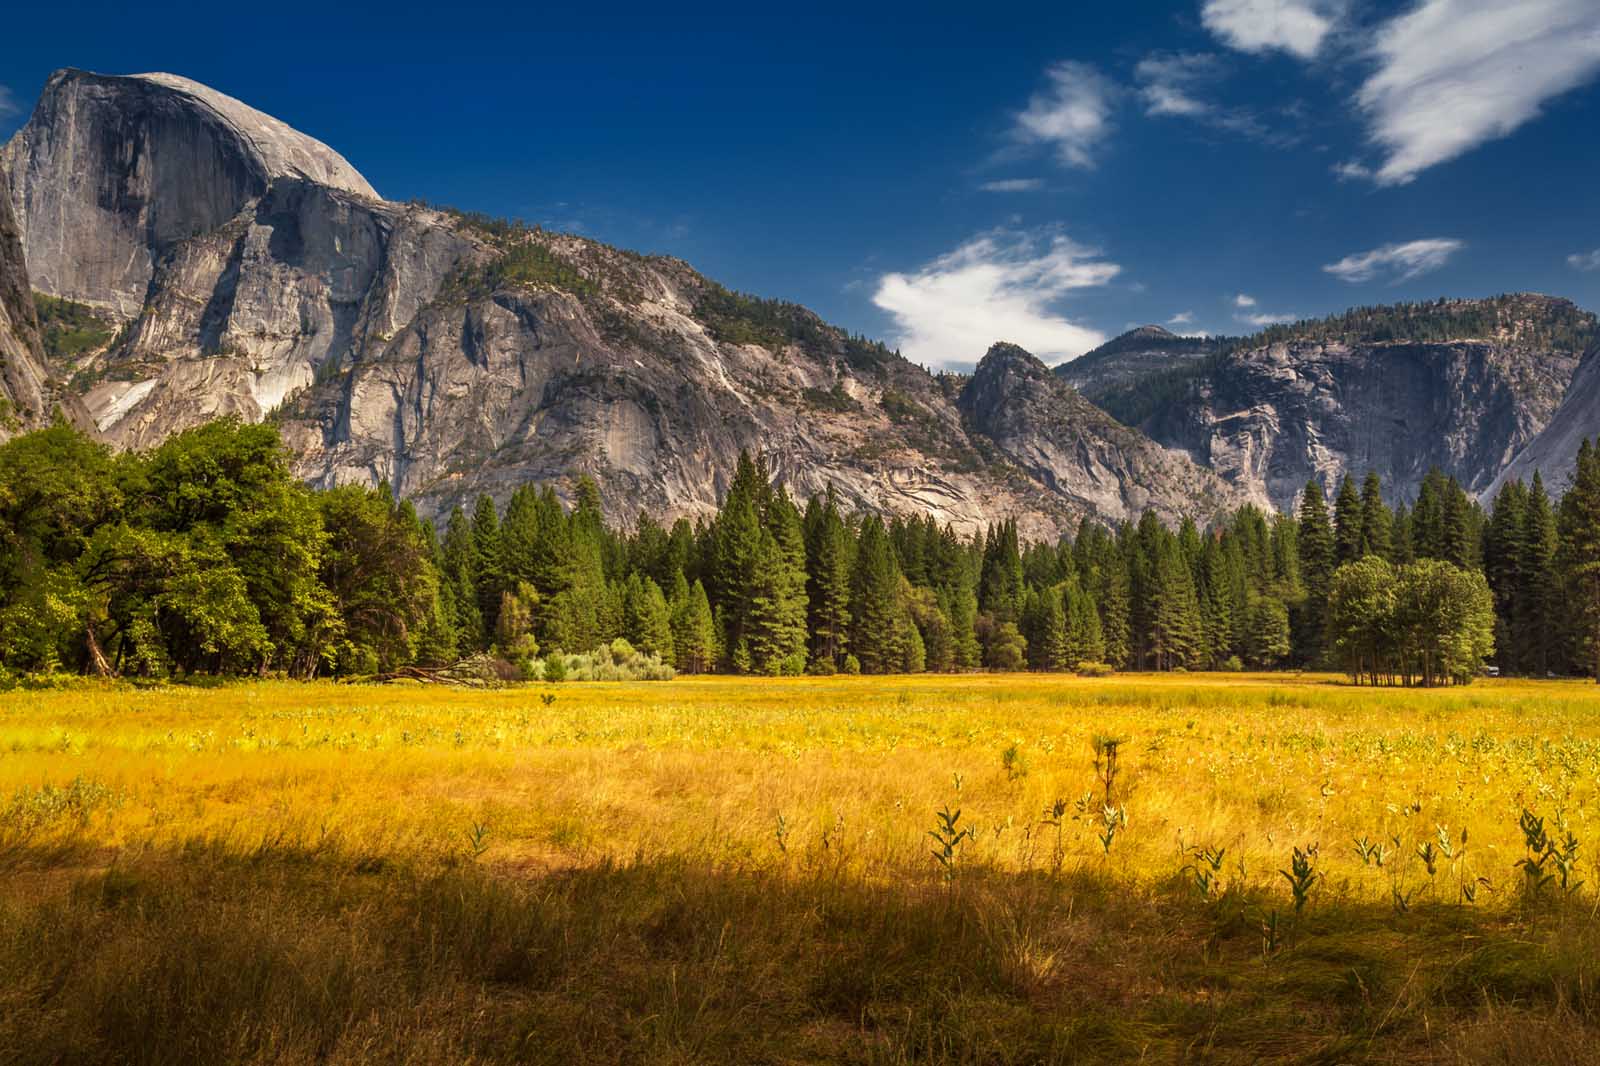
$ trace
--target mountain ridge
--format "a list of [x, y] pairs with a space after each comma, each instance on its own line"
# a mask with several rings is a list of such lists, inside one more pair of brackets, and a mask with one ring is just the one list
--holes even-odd
[[[502, 500], [522, 482], [543, 481], [570, 492], [577, 476], [593, 476], [618, 518], [647, 509], [664, 516], [707, 514], [729, 481], [739, 451], [758, 451], [798, 493], [834, 488], [849, 506], [888, 513], [931, 513], [967, 532], [1016, 514], [1039, 537], [1072, 528], [1083, 516], [1127, 517], [1093, 510], [1110, 495], [1074, 491], [1099, 475], [1069, 454], [1044, 478], [967, 423], [955, 380], [937, 378], [882, 346], [847, 334], [795, 304], [738, 295], [672, 258], [642, 256], [583, 238], [412, 203], [395, 203], [324, 183], [261, 155], [251, 140], [264, 120], [229, 118], [199, 86], [175, 78], [117, 78], [65, 70], [52, 77], [30, 122], [0, 154], [24, 186], [11, 197], [30, 211], [24, 237], [45, 259], [40, 291], [95, 306], [121, 326], [113, 342], [62, 367], [80, 386], [101, 433], [117, 447], [148, 447], [173, 432], [219, 416], [275, 420], [301, 477], [315, 485], [386, 482], [431, 516], [486, 492]], [[1207, 474], [1144, 488], [1149, 505], [1169, 516], [1200, 511], [1217, 495]], [[1084, 434], [1132, 438], [1084, 405]], [[132, 177], [110, 163], [133, 155], [146, 161]], [[98, 146], [70, 164], [59, 144]], [[90, 269], [127, 254], [130, 271]], [[99, 166], [115, 195], [94, 193]]]

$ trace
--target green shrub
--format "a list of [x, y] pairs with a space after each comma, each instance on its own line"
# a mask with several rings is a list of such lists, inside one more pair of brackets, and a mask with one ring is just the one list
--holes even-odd
[[1078, 664], [1076, 671], [1079, 676], [1088, 677], [1102, 677], [1109, 676], [1115, 672], [1114, 667], [1103, 662], [1086, 661]]

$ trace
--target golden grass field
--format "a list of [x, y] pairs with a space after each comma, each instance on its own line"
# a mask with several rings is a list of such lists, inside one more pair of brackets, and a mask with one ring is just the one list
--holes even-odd
[[[1073, 677], [987, 675], [776, 680], [720, 678], [464, 691], [432, 687], [267, 683], [211, 688], [90, 688], [0, 695], [0, 1062], [1229, 1062], [1600, 1062], [1600, 687], [1584, 683], [1491, 681], [1444, 690], [1357, 689], [1328, 676], [1255, 675]], [[1559, 858], [1543, 860], [1540, 887], [1516, 864], [1530, 854], [1519, 819], [1526, 808], [1542, 818]], [[1311, 849], [1312, 888], [1298, 911], [1288, 878], [1293, 848]], [[1110, 814], [1094, 737], [1120, 738]], [[960, 811], [947, 863], [935, 857], [940, 812]]]

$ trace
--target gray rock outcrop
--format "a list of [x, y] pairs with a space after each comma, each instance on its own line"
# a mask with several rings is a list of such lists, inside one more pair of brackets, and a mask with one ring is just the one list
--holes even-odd
[[[1481, 492], [1549, 424], [1567, 391], [1578, 362], [1578, 353], [1561, 346], [1532, 342], [1512, 331], [1479, 339], [1428, 341], [1356, 341], [1288, 340], [1232, 351], [1215, 359], [1135, 423], [1155, 441], [1186, 451], [1194, 460], [1250, 494], [1279, 507], [1290, 507], [1312, 477], [1331, 490], [1344, 475], [1376, 470], [1392, 497], [1413, 498], [1428, 469], [1437, 466], [1472, 492]], [[1568, 302], [1530, 296], [1513, 298], [1521, 313], [1538, 318], [1549, 307], [1572, 311]], [[1159, 392], [1159, 381], [1143, 387]]]
[[1551, 495], [1559, 494], [1570, 484], [1578, 451], [1584, 439], [1600, 442], [1600, 343], [1585, 354], [1559, 407], [1547, 424], [1515, 457], [1479, 495], [1486, 506], [1509, 480], [1519, 479], [1529, 482], [1537, 471]]
[[21, 236], [11, 211], [6, 176], [0, 169], [0, 408], [0, 440], [39, 424], [46, 416], [46, 380], [32, 294], [23, 254]]
[[139, 312], [159, 260], [183, 241], [210, 232], [233, 219], [278, 179], [298, 179], [372, 201], [378, 196], [362, 176], [332, 149], [237, 101], [191, 81], [165, 73], [113, 77], [65, 69], [51, 76], [30, 120], [0, 152], [0, 167], [12, 175], [12, 204], [20, 225], [33, 286], [50, 295], [69, 299], [128, 318]]

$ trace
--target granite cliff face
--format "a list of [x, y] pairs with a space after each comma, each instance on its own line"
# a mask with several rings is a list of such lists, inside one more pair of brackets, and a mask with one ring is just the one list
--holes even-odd
[[[305, 477], [316, 484], [386, 479], [433, 514], [484, 491], [502, 497], [523, 480], [569, 485], [578, 474], [595, 476], [615, 514], [699, 515], [712, 510], [731, 478], [740, 449], [764, 454], [776, 475], [802, 496], [832, 486], [850, 506], [890, 513], [930, 513], [967, 531], [1014, 514], [1032, 536], [1052, 536], [1087, 516], [1126, 518], [1130, 501], [1147, 499], [1165, 514], [1210, 515], [1225, 492], [1209, 475], [1145, 442], [1057, 384], [1074, 406], [1038, 405], [1021, 393], [933, 377], [880, 346], [849, 337], [799, 307], [733, 295], [674, 259], [639, 257], [574, 237], [527, 233], [516, 236], [574, 275], [563, 284], [484, 284], [476, 278], [456, 282], [381, 349], [296, 397], [278, 417]], [[1106, 483], [1144, 470], [1116, 456], [1127, 447], [1188, 477], [1152, 477], [1147, 487]], [[1021, 446], [1030, 435], [1077, 434], [1081, 446], [1040, 453]], [[1031, 425], [1037, 417], [1082, 419], [1076, 428]], [[988, 431], [1006, 425], [1004, 440]]]
[[1208, 514], [1234, 508], [1248, 499], [1248, 494], [1193, 463], [1184, 454], [1171, 452], [1118, 422], [1089, 402], [1031, 354], [1013, 345], [995, 344], [980, 363], [958, 402], [971, 427], [988, 438], [1033, 478], [1077, 503], [1083, 510], [1121, 520], [1136, 520], [1145, 510], [1152, 510], [1173, 525], [1185, 514]]
[[1539, 472], [1548, 492], [1559, 495], [1570, 483], [1578, 450], [1583, 440], [1600, 441], [1600, 342], [1585, 354], [1559, 407], [1541, 431], [1529, 442], [1479, 496], [1487, 505], [1506, 482], [1516, 479], [1530, 482], [1535, 472]]
[[67, 70], [52, 76], [31, 119], [0, 153], [16, 184], [10, 196], [23, 229], [23, 245], [36, 290], [97, 308], [124, 329], [115, 347], [67, 370], [86, 386], [82, 398], [102, 435], [119, 446], [147, 447], [175, 430], [224, 414], [256, 421], [323, 370], [361, 353], [372, 338], [395, 334], [436, 291], [445, 275], [478, 250], [473, 242], [456, 236], [438, 212], [381, 201], [361, 175], [333, 150], [230, 98], [171, 74], [112, 77]]
[[0, 170], [0, 406], [0, 440], [38, 424], [46, 417], [46, 381], [32, 295], [18, 228], [11, 212], [5, 173]]
[[1388, 333], [1441, 334], [1441, 339], [1369, 339], [1315, 323], [1283, 328], [1265, 343], [1244, 344], [1189, 367], [1147, 380], [1139, 386], [1143, 402], [1129, 420], [1157, 441], [1183, 451], [1244, 491], [1281, 507], [1291, 506], [1307, 480], [1315, 478], [1331, 489], [1344, 475], [1376, 470], [1390, 493], [1412, 499], [1426, 471], [1436, 465], [1472, 492], [1482, 491], [1552, 421], [1577, 366], [1583, 337], [1595, 320], [1563, 300], [1525, 294], [1488, 301], [1451, 301], [1433, 319], [1420, 316]]
[[[931, 513], [967, 531], [1014, 514], [1035, 537], [1074, 527], [1084, 513], [1119, 519], [1144, 498], [1167, 513], [1209, 514], [1217, 484], [1180, 458], [1163, 461], [1187, 473], [1169, 484], [1149, 468], [1113, 460], [1138, 438], [1083, 403], [1036, 406], [1013, 391], [963, 400], [960, 380], [934, 377], [881, 347], [849, 337], [798, 306], [734, 295], [675, 260], [634, 255], [591, 242], [381, 199], [338, 153], [215, 91], [169, 75], [114, 77], [65, 70], [52, 77], [31, 120], [0, 153], [18, 183], [11, 193], [36, 289], [97, 308], [121, 327], [114, 341], [65, 365], [106, 440], [139, 448], [218, 415], [276, 419], [302, 476], [315, 484], [386, 481], [430, 515], [485, 491], [502, 498], [526, 480], [568, 486], [582, 473], [595, 476], [616, 518], [647, 508], [666, 517], [709, 512], [726, 485], [741, 448], [763, 453], [776, 473], [800, 494], [834, 486], [850, 504], [882, 512]], [[1081, 427], [1029, 426], [1034, 417], [1082, 419]], [[1076, 440], [1076, 447], [1026, 448], [1031, 438]], [[1120, 469], [1152, 483], [1110, 486]]]
[[378, 195], [345, 160], [332, 150], [276, 120], [199, 84], [166, 73], [113, 77], [65, 69], [51, 76], [30, 120], [0, 152], [0, 168], [11, 174], [13, 207], [24, 233], [24, 244], [33, 285], [41, 291], [129, 317], [139, 312], [158, 262], [177, 245], [229, 222], [279, 178], [301, 179], [372, 200]]

